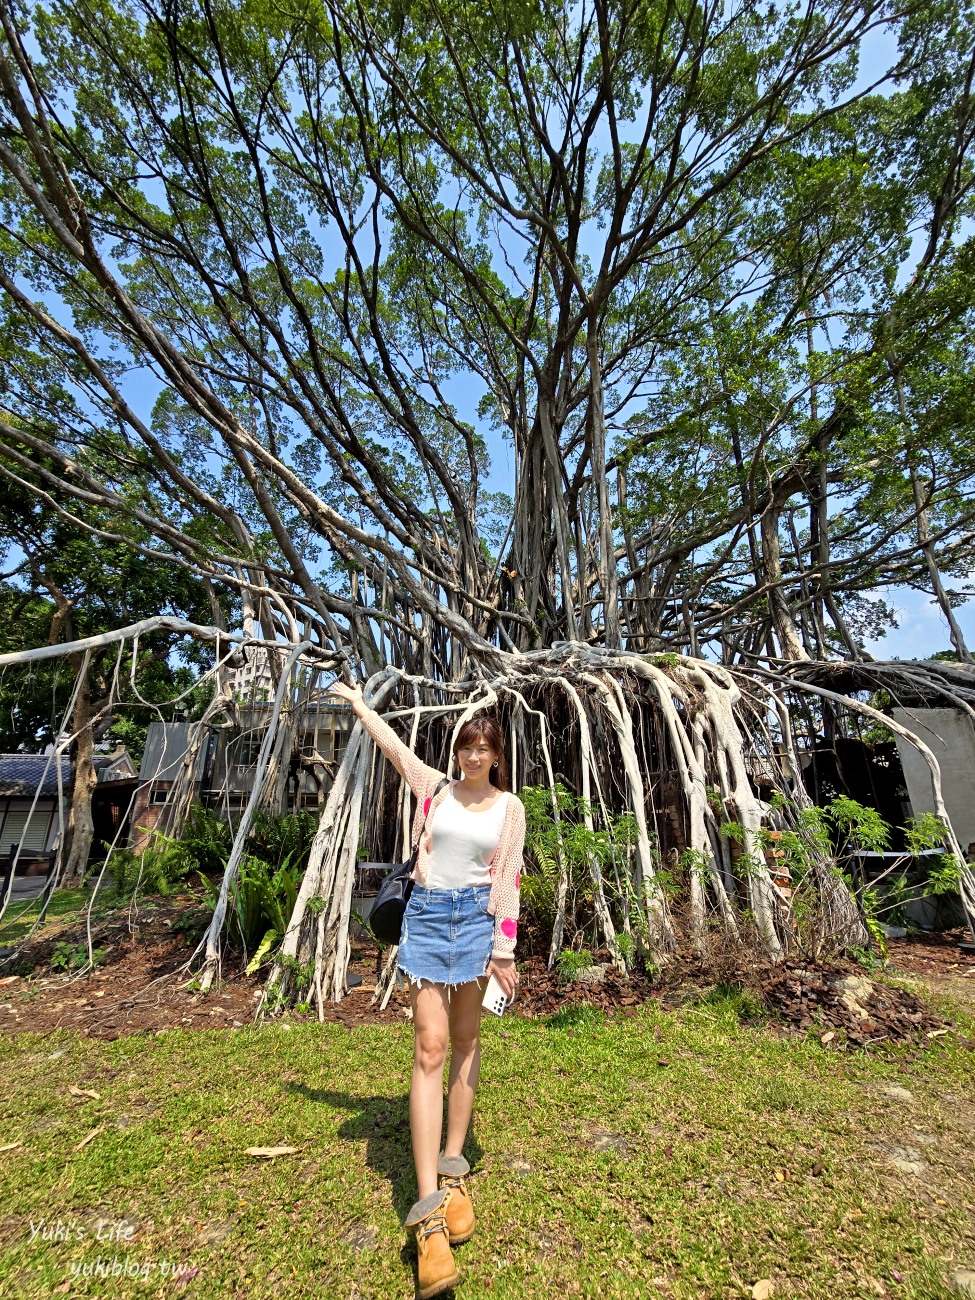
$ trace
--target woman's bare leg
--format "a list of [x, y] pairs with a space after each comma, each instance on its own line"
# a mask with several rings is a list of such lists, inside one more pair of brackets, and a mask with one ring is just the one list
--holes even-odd
[[461, 1156], [470, 1120], [479, 1077], [480, 1057], [480, 1043], [479, 1034], [484, 981], [473, 981], [456, 987], [452, 992], [449, 1004], [449, 1032], [451, 1052], [448, 1092], [448, 1113], [447, 1136], [444, 1154], [449, 1157]]
[[410, 983], [415, 1035], [414, 1058], [410, 1094], [410, 1117], [412, 1142], [418, 1187], [418, 1200], [437, 1190], [437, 1170], [443, 1121], [443, 1073], [449, 1037], [447, 986], [425, 982], [420, 988]]

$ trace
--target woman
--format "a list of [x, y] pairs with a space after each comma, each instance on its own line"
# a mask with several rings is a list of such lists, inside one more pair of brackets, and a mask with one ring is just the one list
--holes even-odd
[[[349, 703], [362, 725], [407, 782], [418, 801], [411, 842], [418, 847], [413, 889], [404, 919], [398, 956], [399, 968], [409, 979], [416, 1045], [410, 1092], [410, 1120], [419, 1196], [407, 1217], [406, 1226], [417, 1233], [419, 1300], [427, 1300], [460, 1282], [450, 1248], [471, 1238], [475, 1218], [464, 1179], [470, 1168], [462, 1154], [479, 1075], [481, 1001], [487, 979], [493, 974], [510, 998], [518, 979], [514, 964], [520, 880], [525, 834], [525, 816], [521, 801], [508, 791], [503, 732], [495, 720], [476, 716], [460, 726], [452, 752], [462, 778], [446, 781], [441, 773], [423, 763], [363, 700], [361, 689], [336, 682], [330, 690]], [[451, 1053], [445, 1146], [439, 1155], [443, 1121], [443, 1070], [449, 1041]]]

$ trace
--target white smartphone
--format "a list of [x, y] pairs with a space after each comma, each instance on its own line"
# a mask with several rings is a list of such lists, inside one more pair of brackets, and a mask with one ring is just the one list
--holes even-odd
[[496, 976], [492, 975], [489, 979], [482, 1002], [482, 1008], [500, 1017], [510, 1004], [510, 1000], [505, 993]]

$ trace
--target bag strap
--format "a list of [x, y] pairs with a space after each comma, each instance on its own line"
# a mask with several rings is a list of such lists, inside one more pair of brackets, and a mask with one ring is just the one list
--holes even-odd
[[424, 819], [421, 828], [421, 836], [429, 815], [429, 811], [433, 801], [437, 796], [449, 783], [449, 778], [444, 778], [439, 781], [432, 794], [425, 800], [424, 809]]
[[420, 831], [420, 835], [411, 852], [410, 863], [415, 865], [418, 857], [420, 843], [429, 813], [430, 807], [433, 801], [443, 788], [449, 784], [448, 778], [443, 778], [438, 784], [431, 795], [427, 799], [424, 804], [424, 817]]

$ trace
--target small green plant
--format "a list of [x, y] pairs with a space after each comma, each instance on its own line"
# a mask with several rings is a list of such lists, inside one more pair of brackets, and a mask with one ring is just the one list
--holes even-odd
[[667, 669], [674, 669], [679, 667], [681, 660], [678, 654], [671, 652], [662, 652], [647, 656], [647, 661], [660, 668]]
[[565, 949], [559, 955], [555, 964], [556, 973], [563, 982], [570, 983], [577, 979], [582, 972], [593, 965], [593, 959], [591, 953], [585, 950], [577, 950]]
[[627, 967], [632, 967], [635, 961], [636, 951], [636, 941], [632, 932], [624, 931], [618, 931], [615, 936], [616, 947]]
[[248, 855], [265, 863], [273, 870], [283, 866], [297, 867], [302, 874], [307, 864], [312, 842], [317, 831], [318, 819], [311, 810], [305, 809], [291, 814], [272, 814], [260, 811], [256, 814], [245, 844], [245, 850]]
[[726, 1014], [742, 1024], [752, 1024], [764, 1022], [767, 1018], [767, 1012], [760, 999], [751, 991], [736, 984], [720, 983], [709, 991], [699, 1004], [720, 1014]]
[[86, 942], [82, 940], [73, 944], [69, 941], [61, 941], [55, 946], [50, 959], [51, 968], [56, 971], [77, 971], [89, 966], [93, 968], [102, 962], [107, 954], [107, 950], [99, 948], [93, 948], [89, 963], [88, 948]]

